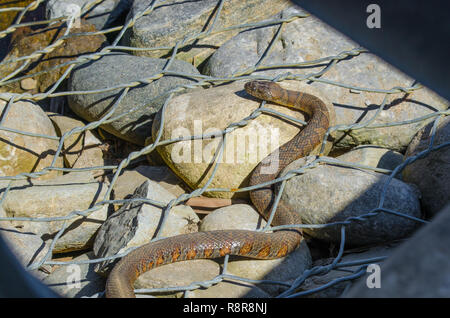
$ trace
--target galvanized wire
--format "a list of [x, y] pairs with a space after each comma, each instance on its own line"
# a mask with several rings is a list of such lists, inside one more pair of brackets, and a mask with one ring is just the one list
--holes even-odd
[[[75, 21], [103, 0], [92, 0], [78, 12], [70, 16], [34, 22], [20, 23], [27, 11], [35, 10], [44, 0], [37, 0], [22, 8], [15, 7], [0, 9], [0, 12], [20, 12], [15, 22], [5, 30], [0, 31], [0, 39], [20, 27], [42, 25], [59, 22], [66, 22], [65, 34], [46, 47], [29, 55], [1, 61], [0, 66], [12, 63], [22, 63], [12, 72], [0, 80], [0, 87], [66, 67], [64, 74], [45, 93], [0, 93], [0, 98], [8, 102], [0, 119], [0, 130], [32, 137], [58, 140], [58, 147], [50, 165], [36, 172], [0, 177], [0, 180], [10, 180], [0, 199], [0, 207], [16, 181], [40, 177], [53, 171], [76, 172], [99, 170], [110, 171], [114, 173], [103, 199], [90, 208], [80, 211], [72, 211], [65, 216], [41, 218], [25, 217], [1, 217], [0, 221], [50, 222], [64, 221], [50, 245], [50, 249], [43, 259], [28, 266], [29, 271], [45, 265], [91, 264], [121, 258], [130, 252], [133, 248], [112, 256], [82, 261], [51, 261], [53, 248], [71, 220], [81, 216], [87, 216], [107, 205], [140, 202], [160, 207], [163, 211], [159, 229], [153, 240], [162, 239], [161, 233], [172, 207], [182, 203], [190, 198], [197, 197], [206, 192], [246, 192], [269, 185], [281, 183], [267, 226], [257, 231], [269, 231], [288, 228], [321, 228], [333, 226], [341, 226], [341, 240], [338, 254], [330, 265], [316, 266], [303, 272], [292, 282], [250, 279], [233, 275], [227, 272], [228, 257], [225, 258], [221, 274], [208, 281], [194, 282], [185, 286], [136, 290], [136, 293], [181, 292], [186, 296], [195, 289], [208, 287], [226, 280], [239, 281], [255, 284], [275, 284], [287, 288], [279, 297], [298, 297], [313, 294], [341, 282], [355, 279], [363, 275], [368, 264], [382, 261], [384, 257], [365, 259], [353, 262], [341, 262], [344, 250], [346, 226], [356, 221], [363, 222], [382, 213], [392, 214], [422, 223], [426, 221], [384, 207], [384, 202], [389, 185], [393, 178], [408, 165], [434, 151], [450, 146], [450, 141], [434, 146], [434, 136], [437, 123], [441, 118], [450, 114], [450, 110], [437, 111], [415, 119], [381, 124], [373, 124], [385, 107], [388, 95], [411, 92], [423, 88], [420, 84], [404, 87], [395, 86], [389, 89], [361, 87], [321, 78], [341, 60], [356, 58], [368, 51], [359, 47], [344, 51], [336, 55], [297, 63], [263, 64], [283, 31], [284, 25], [297, 19], [309, 18], [306, 13], [219, 28], [216, 25], [225, 1], [219, 0], [211, 24], [200, 32], [188, 35], [181, 40], [163, 47], [136, 48], [118, 45], [126, 30], [134, 25], [139, 18], [147, 15], [168, 1], [153, 1], [144, 9], [128, 19], [123, 25], [99, 31], [75, 34], [70, 32]], [[354, 93], [367, 92], [384, 94], [384, 98], [374, 115], [364, 122], [347, 125], [336, 125], [328, 129], [319, 155], [302, 167], [289, 171], [283, 176], [262, 184], [236, 189], [210, 188], [221, 161], [228, 134], [236, 129], [243, 127], [262, 114], [270, 114], [303, 126], [305, 122], [265, 107], [265, 101], [248, 116], [218, 132], [199, 135], [194, 135], [162, 140], [165, 110], [174, 94], [198, 87], [206, 87], [250, 79], [259, 79], [277, 81], [290, 80], [318, 82], [345, 88]], [[350, 217], [344, 221], [325, 224], [302, 224], [271, 227], [270, 224], [287, 180], [303, 173], [322, 164], [330, 164], [378, 172], [388, 175], [379, 198], [378, 206], [357, 217]], [[131, 153], [117, 165], [77, 168], [62, 168], [54, 166], [62, 151], [64, 141], [72, 135], [95, 129], [119, 119], [144, 106], [137, 106], [123, 113], [116, 114], [118, 106], [130, 89], [139, 85], [147, 85], [167, 75], [180, 76], [191, 79], [196, 83], [180, 85], [164, 93], [166, 98], [161, 110], [161, 119], [154, 142]], [[168, 203], [142, 198], [110, 200], [111, 192], [121, 172], [134, 160], [149, 154], [158, 147], [183, 141], [207, 139], [218, 136], [222, 138], [211, 161], [214, 169], [204, 186], [179, 196]], [[333, 132], [366, 129], [378, 129], [424, 121], [432, 118], [436, 120], [432, 131], [433, 137], [428, 148], [409, 158], [393, 170], [385, 169], [322, 157], [328, 136]], [[196, 41], [221, 32], [244, 30], [266, 26], [278, 26], [271, 42], [254, 66], [226, 77], [217, 77], [171, 71], [170, 67], [180, 49]], [[94, 94], [112, 91], [121, 89], [119, 97], [108, 112], [100, 119], [83, 126], [74, 128], [59, 137], [22, 131], [4, 126], [4, 121], [10, 109], [15, 102], [22, 100], [38, 101], [62, 96]], [[56, 91], [74, 68], [118, 51], [124, 52], [153, 51], [157, 50], [171, 53], [163, 70], [138, 80], [101, 89], [86, 91]], [[64, 43], [69, 38], [86, 35], [106, 34], [119, 31], [112, 44], [95, 53], [81, 55], [72, 60], [39, 72], [16, 76], [34, 60], [45, 55]], [[360, 266], [349, 274], [312, 290], [298, 291], [307, 278], [356, 265]], [[255, 71], [290, 68], [312, 67], [324, 66], [320, 71], [304, 74], [283, 73], [275, 77], [263, 75]], [[91, 297], [101, 297], [101, 292]]]

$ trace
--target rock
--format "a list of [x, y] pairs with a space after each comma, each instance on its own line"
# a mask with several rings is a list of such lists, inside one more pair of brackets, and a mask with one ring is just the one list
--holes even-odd
[[[98, 3], [88, 11], [88, 13], [82, 16], [88, 22], [94, 25], [99, 30], [109, 26], [120, 14], [128, 8], [124, 4], [129, 1], [113, 0], [103, 0]], [[89, 0], [51, 0], [46, 3], [46, 15], [47, 19], [52, 19], [64, 16], [70, 15], [70, 12], [67, 12], [70, 7], [74, 5], [81, 9], [85, 5], [93, 2]]]
[[[149, 242], [155, 234], [156, 229], [160, 230], [162, 237], [167, 237], [175, 235], [196, 232], [199, 219], [193, 210], [189, 206], [179, 205], [172, 207], [168, 213], [167, 220], [163, 228], [159, 229], [162, 213], [162, 209], [154, 205], [146, 204], [140, 202], [132, 203], [124, 205], [110, 216], [106, 222], [101, 227], [95, 239], [94, 248], [95, 255], [98, 257], [105, 257], [114, 255], [121, 253], [130, 248], [143, 245]], [[154, 181], [148, 180], [137, 188], [132, 198], [145, 198], [166, 204], [176, 197]], [[102, 273], [110, 269], [115, 262], [110, 261], [106, 261], [98, 264], [96, 270]]]
[[[352, 272], [356, 272], [362, 264], [348, 266], [335, 268], [323, 275], [313, 275], [306, 279], [302, 285], [298, 288], [297, 292], [308, 291], [312, 291], [325, 285], [330, 283], [335, 280], [343, 278], [353, 274]], [[360, 261], [360, 262], [381, 257], [389, 257], [394, 249], [392, 246], [379, 246], [377, 247], [368, 248], [357, 252], [351, 252], [343, 256], [339, 262], [341, 264]], [[365, 281], [370, 273], [368, 273], [355, 280], [348, 280], [334, 284], [330, 287], [304, 296], [310, 298], [336, 298], [341, 296], [347, 286], [358, 281]], [[321, 259], [313, 263], [313, 267], [318, 266], [325, 266], [332, 263], [334, 259], [325, 260]], [[379, 265], [383, 260], [370, 262], [370, 263]]]
[[[261, 280], [290, 281], [301, 275], [303, 271], [309, 268], [312, 262], [310, 252], [304, 240], [295, 251], [285, 257], [272, 260], [253, 260], [246, 258], [230, 258], [227, 268], [227, 272], [233, 275], [255, 280]], [[203, 219], [201, 229], [203, 231], [235, 229], [255, 230], [267, 224], [251, 206], [243, 204], [237, 204], [215, 210], [209, 214]], [[257, 286], [272, 296], [276, 296], [286, 288], [284, 286], [268, 284], [262, 284]]]
[[[58, 46], [49, 53], [33, 58], [29, 66], [25, 68], [25, 74], [29, 75], [56, 67], [61, 64], [71, 61], [83, 54], [87, 54], [94, 53], [106, 43], [106, 37], [102, 34], [97, 35], [84, 35], [71, 37], [63, 41], [65, 42]], [[61, 22], [42, 29], [32, 30], [27, 27], [17, 29], [11, 42], [11, 49], [4, 61], [30, 55], [56, 42], [63, 35], [66, 29]], [[39, 92], [45, 92], [57, 82], [67, 69], [68, 65], [31, 77], [37, 82], [35, 89], [28, 90], [21, 89], [21, 82], [15, 81], [0, 87], [0, 92], [4, 91], [20, 93], [26, 91], [33, 94]], [[0, 66], [0, 78], [3, 78], [17, 69], [27, 61], [17, 61], [19, 62], [8, 63]], [[73, 27], [69, 34], [76, 33], [92, 32], [96, 31], [95, 27], [88, 23], [81, 23], [79, 27]]]
[[[230, 124], [240, 122], [260, 106], [260, 101], [250, 97], [243, 90], [244, 82], [236, 82], [231, 84], [212, 88], [205, 90], [195, 90], [172, 99], [166, 108], [164, 127], [161, 140], [198, 135], [216, 133], [215, 139], [189, 140], [170, 144], [156, 148], [163, 159], [175, 174], [186, 182], [188, 186], [194, 189], [203, 187], [210, 177], [213, 170], [211, 163], [214, 153], [220, 146], [222, 138], [217, 132], [227, 128]], [[209, 188], [225, 188], [234, 189], [248, 186], [248, 176], [261, 160], [284, 143], [293, 138], [299, 131], [299, 126], [288, 122], [270, 114], [262, 114], [258, 118], [249, 121], [248, 125], [237, 129], [227, 134], [223, 157]], [[317, 95], [332, 109], [326, 98], [308, 85], [302, 83], [286, 81], [280, 84], [287, 88], [301, 90]], [[267, 103], [266, 107], [303, 120], [303, 116], [300, 112], [281, 106]], [[246, 193], [222, 192], [205, 192], [207, 196], [227, 198], [249, 195]], [[152, 131], [153, 139], [157, 136], [161, 114], [157, 113]], [[268, 169], [277, 168], [269, 165]]]
[[[0, 12], [0, 30], [2, 31], [8, 28], [14, 21], [19, 13], [16, 11], [2, 11], [4, 12]], [[25, 7], [35, 0], [18, 0], [20, 1], [10, 2], [2, 2], [0, 5], [0, 9], [6, 9], [12, 7]]]
[[[193, 260], [178, 262], [155, 268], [139, 276], [134, 285], [136, 289], [145, 288], [157, 288], [178, 287], [187, 286], [195, 282], [201, 282], [213, 279], [220, 274], [220, 268], [219, 264], [211, 260], [197, 259], [199, 260]], [[158, 295], [163, 295], [174, 296], [174, 292], [169, 293], [158, 293]], [[176, 296], [181, 292], [175, 292]]]
[[[180, 85], [194, 83], [189, 79], [169, 75], [165, 76], [147, 85], [141, 85], [130, 90], [123, 99], [113, 115], [113, 117], [129, 111], [129, 114], [101, 127], [113, 135], [136, 144], [144, 145], [145, 139], [150, 133], [154, 115], [162, 106], [166, 97], [160, 95]], [[68, 84], [69, 90], [78, 91], [103, 89], [144, 79], [159, 73], [166, 64], [168, 60], [133, 56], [120, 53], [112, 53], [97, 60], [75, 68]], [[101, 93], [69, 95], [68, 99], [70, 108], [78, 115], [88, 121], [96, 121], [103, 117], [121, 94], [122, 88]], [[170, 67], [171, 71], [194, 74], [198, 74], [197, 70], [191, 65], [179, 60], [174, 60]]]
[[380, 297], [385, 298], [394, 297], [411, 298], [420, 297], [433, 298], [448, 297], [450, 294], [450, 264], [449, 260], [450, 250], [450, 231], [448, 230], [450, 225], [450, 205], [447, 205], [443, 210], [436, 215], [432, 222], [424, 226], [414, 234], [412, 238], [394, 250], [391, 256], [382, 264], [380, 269], [381, 275], [380, 288], [367, 288], [365, 282], [360, 282], [354, 285], [344, 296], [349, 298], [354, 297]]
[[[83, 168], [97, 166], [103, 166], [109, 164], [103, 158], [103, 150], [99, 147], [102, 143], [93, 133], [90, 129], [82, 133], [74, 133], [65, 139], [62, 153], [65, 159], [66, 167], [73, 168]], [[75, 128], [85, 126], [85, 123], [76, 119], [54, 113], [48, 115], [54, 126], [59, 137], [62, 137], [66, 133]]]
[[[64, 297], [71, 298], [89, 297], [94, 295], [103, 291], [105, 287], [106, 279], [98, 274], [94, 271], [95, 263], [89, 264], [77, 264], [61, 265], [48, 276], [43, 282], [55, 291]], [[88, 252], [73, 259], [74, 262], [91, 260], [95, 259], [92, 252]]]
[[197, 289], [189, 293], [187, 297], [190, 298], [268, 298], [271, 296], [256, 286], [246, 282], [225, 280], [206, 289]]
[[[40, 237], [33, 233], [29, 232], [23, 232], [10, 226], [6, 223], [2, 222], [0, 226], [0, 234], [8, 246], [15, 255], [24, 268], [34, 263], [41, 261], [46, 255], [49, 249], [49, 245], [44, 242]], [[42, 265], [40, 269], [29, 271], [27, 271], [39, 279], [44, 279], [51, 268], [47, 265]]]
[[[178, 41], [182, 41], [188, 36], [204, 31], [207, 26], [211, 26], [212, 16], [217, 8], [217, 0], [206, 0], [199, 2], [170, 0], [165, 5], [157, 7], [149, 14], [139, 18], [124, 36], [123, 44], [135, 47], [161, 47], [174, 46]], [[283, 0], [260, 0], [242, 1], [232, 0], [224, 3], [221, 13], [213, 29], [218, 30], [235, 25], [259, 21], [272, 15], [283, 9], [290, 2]], [[241, 30], [237, 29], [224, 32], [216, 33], [195, 41], [193, 45], [189, 45], [187, 50], [181, 50], [176, 57], [198, 67], [215, 49]], [[149, 5], [148, 1], [135, 0], [127, 17], [129, 18], [146, 9]], [[167, 51], [136, 51], [137, 54], [153, 57], [161, 57], [167, 54]]]
[[[359, 91], [357, 94], [345, 87], [324, 82], [328, 81], [361, 88], [389, 90], [395, 87], [410, 87], [415, 81], [371, 53], [363, 53], [357, 56], [341, 60], [320, 76], [320, 81], [313, 81], [311, 85], [323, 93], [333, 103], [336, 113], [337, 124], [347, 125], [366, 122], [374, 116], [386, 95], [380, 93]], [[285, 25], [280, 37], [274, 44], [273, 48], [261, 64], [262, 66], [311, 61], [331, 56], [335, 56], [360, 46], [313, 16], [297, 19]], [[205, 74], [219, 77], [224, 77], [241, 72], [257, 63], [272, 40], [278, 26], [269, 26], [242, 32], [224, 44], [212, 55], [205, 68]], [[449, 103], [426, 88], [421, 88], [407, 95], [403, 93], [392, 94], [387, 97], [386, 105], [370, 126], [387, 124], [415, 119], [447, 108]], [[403, 152], [416, 132], [433, 119], [429, 119], [409, 124], [374, 129], [366, 128], [337, 132], [334, 135], [337, 141], [335, 147], [345, 149], [364, 144], [371, 144], [397, 151]], [[314, 74], [323, 70], [324, 63], [318, 65], [299, 68], [280, 68], [272, 70], [258, 71], [252, 75], [264, 75], [273, 77], [289, 72], [303, 76]], [[286, 16], [296, 12], [292, 7], [282, 13]]]
[[[220, 46], [208, 60], [205, 65], [203, 73], [212, 76], [227, 77], [244, 71], [254, 66], [261, 58], [272, 41], [280, 25], [273, 25], [264, 27], [245, 30], [236, 35]], [[305, 24], [306, 18], [300, 18], [284, 25], [284, 30], [278, 40], [274, 43], [271, 51], [261, 64], [266, 65], [304, 62], [306, 56], [312, 53], [301, 44], [309, 44], [309, 49], [311, 49], [311, 44], [308, 40], [304, 40], [305, 36], [309, 39], [309, 34], [317, 30], [305, 32], [302, 38], [299, 37], [295, 26]], [[307, 13], [295, 6], [289, 6], [282, 11], [271, 17], [266, 21], [286, 18], [295, 15], [304, 15]], [[276, 77], [274, 76], [288, 72], [296, 73], [300, 70], [297, 68], [281, 68], [257, 71], [255, 74]]]
[[256, 230], [265, 226], [266, 222], [251, 205], [244, 204], [234, 204], [229, 206], [223, 207], [215, 210], [204, 217], [200, 226], [200, 231], [223, 230], [233, 228], [239, 229]]
[[[107, 188], [107, 184], [95, 181], [90, 172], [73, 172], [50, 180], [38, 181], [32, 180], [15, 182], [3, 202], [4, 217], [20, 217], [47, 218], [65, 216], [74, 211], [82, 211], [91, 207], [97, 202], [103, 199]], [[86, 249], [92, 246], [93, 236], [107, 216], [107, 204], [93, 212], [86, 217], [76, 217], [69, 220], [66, 230], [56, 243], [52, 252], [57, 253]], [[11, 221], [13, 226], [20, 226], [22, 231], [35, 233], [45, 240], [50, 239], [61, 229], [64, 221], [37, 222], [23, 221]], [[0, 192], [4, 192], [6, 186], [3, 182]]]
[[[357, 147], [346, 153], [337, 157], [337, 159], [347, 162], [355, 163], [378, 168], [393, 170], [399, 165], [403, 162], [403, 156], [402, 154], [392, 150], [376, 146], [367, 145], [363, 145]], [[397, 173], [396, 178], [401, 179], [401, 175]]]
[[[403, 172], [403, 176], [406, 182], [414, 183], [418, 186], [422, 194], [422, 206], [428, 216], [434, 216], [436, 212], [441, 210], [449, 200], [450, 178], [450, 145], [430, 153], [425, 157], [418, 160], [406, 166]], [[426, 150], [430, 145], [433, 122], [432, 122], [418, 132], [410, 144], [405, 154], [405, 160], [409, 157], [414, 156], [420, 152]], [[440, 118], [436, 131], [433, 147], [450, 142], [450, 117]]]
[[[0, 176], [14, 176], [22, 173], [37, 172], [50, 165], [58, 146], [58, 140], [28, 136], [5, 130], [0, 130]], [[19, 101], [12, 104], [1, 126], [26, 132], [56, 137], [56, 135], [53, 125], [44, 112], [37, 104], [29, 101]], [[60, 174], [58, 171], [53, 170], [39, 178], [46, 179], [52, 178]], [[0, 100], [0, 113], [4, 113], [7, 102]], [[61, 158], [56, 159], [55, 167], [62, 167], [63, 163]]]
[[177, 197], [185, 192], [180, 184], [182, 182], [172, 173], [168, 167], [164, 166], [149, 166], [141, 165], [134, 169], [122, 171], [113, 187], [113, 199], [118, 200], [131, 197], [135, 190], [144, 182], [149, 179], [155, 182]]
[[[304, 224], [322, 224], [345, 221], [349, 218], [359, 217], [366, 214], [378, 206], [381, 192], [389, 176], [379, 173], [352, 168], [347, 168], [329, 164], [306, 170], [304, 174], [298, 175], [288, 180], [282, 195], [280, 199], [300, 213]], [[356, 245], [365, 245], [386, 242], [402, 238], [411, 234], [418, 227], [418, 222], [403, 217], [388, 213], [381, 212], [377, 215], [363, 220], [353, 220], [346, 228], [346, 237], [345, 241], [349, 246]], [[386, 192], [383, 208], [398, 212], [416, 218], [420, 218], [421, 214], [419, 199], [420, 194], [414, 186], [394, 178], [390, 182]], [[319, 228], [303, 229], [306, 233], [316, 238], [331, 242], [339, 243], [341, 239], [341, 225]], [[313, 157], [298, 159], [286, 167], [281, 175], [285, 175], [288, 171], [301, 168], [308, 162], [313, 161]]]

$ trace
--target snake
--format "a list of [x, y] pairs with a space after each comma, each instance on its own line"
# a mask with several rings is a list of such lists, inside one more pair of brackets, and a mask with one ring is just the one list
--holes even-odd
[[[114, 267], [109, 274], [106, 284], [105, 296], [109, 298], [124, 297], [135, 297], [133, 284], [139, 275], [156, 267], [175, 262], [196, 259], [210, 259], [222, 257], [226, 255], [236, 255], [256, 259], [274, 259], [283, 257], [292, 252], [299, 246], [303, 239], [301, 227], [283, 227], [278, 230], [269, 232], [233, 229], [225, 230], [203, 231], [173, 236], [147, 243], [133, 250], [122, 258]], [[259, 213], [264, 219], [268, 220], [275, 200], [275, 192], [270, 182], [277, 178], [279, 173], [290, 163], [295, 160], [308, 155], [314, 148], [322, 142], [330, 124], [330, 115], [326, 104], [319, 98], [311, 94], [285, 89], [275, 82], [267, 81], [251, 81], [245, 83], [244, 87], [246, 92], [252, 97], [295, 109], [304, 112], [310, 117], [306, 126], [290, 140], [271, 153], [257, 165], [250, 175], [249, 182], [249, 187], [266, 183], [270, 184], [252, 188], [249, 194], [251, 201]], [[280, 199], [272, 219], [270, 226], [301, 224], [301, 215]], [[267, 163], [277, 159], [278, 168], [273, 171], [267, 171]]]

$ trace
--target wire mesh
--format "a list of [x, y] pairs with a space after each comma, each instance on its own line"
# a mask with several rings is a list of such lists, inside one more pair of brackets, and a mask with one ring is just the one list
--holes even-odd
[[[0, 8], [0, 12], [15, 11], [20, 12], [14, 23], [0, 33], [0, 38], [4, 37], [23, 26], [36, 26], [56, 22], [65, 22], [67, 27], [63, 36], [57, 39], [46, 47], [29, 55], [13, 59], [3, 60], [0, 65], [23, 62], [18, 68], [0, 80], [0, 87], [61, 68], [67, 67], [62, 76], [45, 92], [33, 94], [27, 93], [0, 93], [0, 99], [7, 101], [0, 123], [0, 130], [22, 135], [55, 140], [59, 142], [56, 152], [50, 165], [38, 171], [10, 176], [1, 176], [0, 180], [10, 180], [0, 200], [2, 205], [15, 181], [37, 178], [56, 170], [67, 172], [75, 172], [99, 170], [115, 173], [103, 198], [91, 208], [79, 211], [73, 211], [64, 216], [40, 218], [24, 217], [1, 217], [0, 221], [15, 221], [42, 222], [63, 221], [61, 228], [51, 242], [50, 247], [44, 258], [28, 266], [28, 270], [38, 269], [43, 265], [63, 265], [96, 263], [123, 257], [134, 248], [113, 256], [83, 261], [52, 261], [52, 249], [67, 227], [69, 220], [82, 216], [88, 216], [105, 205], [141, 202], [163, 208], [161, 227], [154, 240], [162, 239], [161, 232], [171, 208], [205, 192], [222, 192], [226, 191], [245, 192], [271, 184], [281, 183], [281, 187], [272, 210], [272, 217], [282, 193], [287, 180], [321, 164], [330, 164], [379, 172], [389, 175], [379, 199], [379, 205], [358, 217], [351, 217], [344, 221], [325, 224], [303, 224], [272, 227], [268, 225], [260, 231], [269, 231], [286, 228], [315, 228], [333, 226], [341, 226], [341, 241], [338, 254], [330, 265], [316, 266], [303, 272], [292, 282], [261, 280], [254, 280], [229, 274], [227, 270], [228, 257], [225, 258], [221, 274], [209, 281], [195, 282], [187, 286], [157, 288], [136, 290], [136, 293], [177, 292], [182, 291], [186, 297], [190, 291], [203, 287], [208, 287], [225, 280], [239, 281], [253, 283], [275, 284], [287, 288], [277, 297], [297, 297], [313, 294], [341, 282], [355, 279], [364, 275], [366, 266], [371, 263], [381, 261], [383, 257], [362, 260], [358, 262], [346, 263], [341, 262], [346, 238], [345, 231], [347, 225], [355, 221], [362, 222], [381, 213], [390, 213], [422, 223], [428, 222], [384, 207], [384, 200], [391, 180], [408, 165], [436, 150], [450, 146], [450, 141], [434, 146], [432, 141], [427, 149], [407, 159], [393, 170], [390, 170], [332, 159], [318, 155], [313, 161], [298, 169], [289, 171], [285, 175], [267, 183], [238, 189], [210, 188], [211, 182], [215, 176], [223, 154], [228, 134], [236, 129], [244, 126], [262, 114], [269, 113], [288, 120], [293, 120], [288, 116], [265, 107], [265, 102], [247, 117], [238, 122], [232, 124], [220, 132], [223, 138], [211, 162], [214, 164], [211, 176], [204, 186], [189, 193], [182, 194], [167, 204], [154, 200], [139, 198], [119, 200], [110, 200], [111, 192], [120, 174], [133, 160], [144, 157], [154, 151], [157, 147], [187, 140], [207, 139], [216, 136], [218, 132], [162, 140], [165, 110], [173, 95], [195, 87], [210, 87], [220, 84], [243, 80], [257, 79], [275, 81], [291, 80], [319, 82], [346, 88], [353, 92], [371, 92], [384, 95], [384, 99], [373, 116], [364, 122], [347, 125], [336, 125], [329, 128], [322, 143], [321, 155], [324, 151], [325, 144], [330, 132], [357, 130], [369, 127], [375, 129], [434, 119], [433, 137], [438, 121], [450, 114], [450, 110], [438, 111], [412, 120], [382, 124], [372, 124], [386, 105], [387, 97], [392, 94], [407, 93], [423, 88], [418, 84], [408, 87], [394, 87], [387, 89], [360, 87], [325, 79], [321, 77], [340, 61], [357, 57], [367, 52], [364, 48], [356, 47], [336, 55], [298, 63], [272, 64], [262, 64], [273, 48], [275, 41], [283, 31], [284, 25], [295, 20], [308, 18], [308, 14], [300, 14], [287, 17], [237, 25], [220, 28], [215, 26], [225, 1], [218, 1], [214, 18], [210, 26], [201, 32], [187, 36], [182, 40], [164, 47], [137, 48], [118, 45], [126, 30], [134, 25], [139, 18], [149, 14], [168, 1], [153, 1], [142, 11], [127, 19], [124, 25], [93, 32], [75, 34], [69, 33], [77, 19], [103, 0], [92, 1], [70, 16], [47, 20], [31, 22], [21, 22], [26, 13], [36, 9], [44, 0], [37, 0], [24, 7]], [[180, 85], [165, 93], [166, 99], [160, 111], [162, 115], [157, 135], [153, 143], [132, 152], [117, 165], [76, 168], [61, 168], [56, 166], [56, 160], [61, 154], [66, 139], [75, 134], [95, 129], [119, 119], [136, 109], [132, 109], [125, 113], [116, 114], [117, 107], [130, 89], [139, 85], [147, 85], [167, 75], [181, 76], [195, 80], [194, 84]], [[171, 65], [180, 50], [195, 41], [214, 34], [234, 30], [243, 30], [274, 25], [279, 26], [271, 43], [254, 66], [227, 77], [216, 77], [198, 74], [189, 74], [171, 71]], [[91, 122], [84, 126], [74, 128], [59, 137], [28, 132], [6, 127], [3, 123], [13, 103], [22, 100], [36, 101], [78, 94], [94, 94], [116, 90], [121, 89], [120, 95], [108, 112], [99, 120]], [[118, 51], [127, 52], [153, 50], [167, 51], [170, 55], [162, 71], [131, 82], [102, 89], [87, 91], [57, 91], [63, 80], [67, 78], [73, 68]], [[83, 35], [106, 34], [118, 32], [111, 44], [94, 53], [81, 55], [75, 59], [36, 73], [16, 76], [35, 59], [45, 55], [64, 43], [69, 38]], [[311, 276], [324, 274], [336, 269], [358, 265], [357, 270], [351, 270], [348, 275], [311, 290], [298, 292], [298, 288]], [[320, 71], [307, 74], [284, 73], [275, 77], [265, 76], [254, 72], [262, 70], [314, 66], [324, 65]], [[91, 297], [102, 296], [101, 292]]]

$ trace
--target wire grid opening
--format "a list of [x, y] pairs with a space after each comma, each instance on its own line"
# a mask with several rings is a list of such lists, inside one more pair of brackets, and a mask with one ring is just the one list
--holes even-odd
[[[100, 170], [115, 172], [103, 199], [90, 208], [80, 211], [73, 211], [64, 216], [43, 218], [21, 217], [1, 217], [0, 221], [19, 221], [40, 222], [63, 221], [61, 228], [51, 242], [49, 250], [43, 259], [28, 266], [28, 270], [37, 269], [44, 264], [53, 265], [63, 265], [95, 263], [122, 257], [129, 253], [134, 247], [114, 256], [84, 261], [51, 261], [52, 251], [57, 241], [65, 231], [69, 220], [81, 216], [88, 216], [95, 211], [101, 209], [103, 205], [142, 202], [163, 208], [161, 227], [153, 240], [161, 239], [161, 232], [171, 208], [193, 197], [201, 196], [205, 191], [233, 191], [244, 192], [272, 184], [281, 183], [267, 226], [260, 231], [270, 231], [285, 228], [315, 228], [333, 226], [341, 226], [341, 240], [338, 254], [330, 265], [316, 266], [303, 272], [292, 282], [261, 280], [254, 280], [232, 275], [227, 272], [228, 257], [225, 258], [221, 274], [211, 280], [193, 283], [187, 286], [135, 290], [136, 293], [170, 292], [183, 291], [185, 296], [191, 291], [201, 287], [208, 287], [225, 280], [239, 281], [253, 283], [276, 284], [287, 288], [277, 297], [297, 297], [312, 294], [344, 281], [352, 280], [364, 275], [369, 264], [383, 260], [384, 256], [345, 263], [341, 261], [344, 250], [346, 225], [356, 221], [362, 222], [381, 213], [389, 213], [423, 223], [428, 222], [384, 207], [385, 196], [392, 179], [408, 165], [436, 150], [450, 146], [450, 141], [437, 146], [433, 144], [436, 127], [440, 119], [450, 114], [450, 110], [438, 111], [412, 120], [371, 125], [384, 109], [389, 94], [408, 93], [422, 88], [420, 84], [407, 87], [394, 87], [387, 89], [359, 87], [329, 80], [319, 77], [332, 69], [340, 60], [352, 58], [367, 52], [364, 48], [357, 47], [334, 56], [329, 56], [314, 60], [297, 63], [261, 65], [283, 31], [284, 25], [297, 19], [308, 18], [307, 14], [298, 14], [284, 18], [241, 24], [223, 28], [215, 27], [225, 1], [218, 1], [212, 22], [204, 31], [188, 36], [175, 44], [164, 47], [135, 48], [118, 45], [126, 30], [134, 25], [138, 18], [149, 14], [168, 1], [151, 1], [147, 7], [127, 20], [124, 25], [106, 29], [101, 31], [78, 34], [69, 34], [71, 29], [78, 19], [103, 0], [92, 1], [70, 16], [42, 21], [20, 23], [28, 11], [34, 10], [45, 0], [37, 0], [24, 7], [0, 8], [0, 12], [13, 11], [20, 12], [13, 25], [0, 32], [0, 39], [20, 27], [27, 26], [45, 25], [52, 22], [65, 22], [67, 27], [64, 35], [43, 49], [26, 56], [0, 62], [0, 65], [19, 62], [24, 63], [5, 77], [0, 79], [0, 87], [67, 66], [66, 72], [45, 92], [33, 94], [0, 93], [0, 99], [7, 101], [0, 123], [0, 129], [22, 135], [58, 140], [59, 145], [50, 165], [37, 172], [0, 177], [0, 180], [10, 180], [0, 200], [2, 205], [15, 181], [39, 177], [55, 170], [66, 172], [74, 172]], [[298, 169], [292, 170], [285, 175], [267, 183], [238, 189], [209, 188], [221, 161], [228, 134], [236, 129], [247, 125], [253, 119], [264, 113], [274, 114], [283, 119], [292, 120], [291, 117], [265, 107], [265, 102], [248, 116], [221, 131], [222, 138], [221, 143], [211, 161], [214, 165], [211, 176], [204, 186], [189, 193], [183, 194], [166, 204], [155, 200], [137, 198], [118, 200], [110, 200], [111, 191], [121, 171], [127, 167], [131, 161], [151, 153], [156, 147], [187, 140], [206, 139], [217, 136], [217, 132], [210, 134], [187, 136], [165, 140], [161, 139], [165, 120], [164, 115], [166, 107], [174, 94], [191, 88], [212, 86], [235, 81], [253, 79], [276, 81], [290, 80], [319, 82], [346, 88], [354, 92], [371, 92], [385, 95], [384, 99], [373, 116], [364, 122], [347, 125], [336, 125], [329, 128], [322, 142], [321, 155], [329, 134], [334, 131], [343, 131], [356, 130], [369, 127], [374, 129], [409, 124], [434, 118], [432, 141], [427, 149], [409, 158], [392, 170], [384, 169], [317, 156], [313, 161]], [[325, 224], [308, 224], [288, 225], [273, 227], [269, 225], [284, 188], [285, 181], [321, 164], [330, 164], [369, 170], [384, 173], [389, 175], [380, 194], [378, 206], [357, 217], [352, 217], [340, 222]], [[81, 168], [65, 168], [55, 167], [56, 159], [60, 156], [64, 141], [72, 135], [91, 130], [119, 119], [135, 110], [135, 108], [120, 114], [116, 114], [117, 107], [131, 88], [151, 83], [167, 75], [181, 76], [195, 80], [195, 84], [181, 85], [165, 93], [166, 99], [161, 110], [161, 118], [158, 133], [153, 143], [132, 152], [117, 165], [100, 166]], [[273, 39], [259, 60], [254, 66], [227, 77], [216, 77], [197, 74], [189, 74], [171, 71], [171, 65], [179, 50], [195, 41], [214, 34], [234, 30], [242, 31], [263, 26], [279, 25]], [[120, 95], [111, 108], [101, 119], [73, 129], [58, 137], [21, 131], [3, 126], [4, 119], [13, 103], [24, 99], [36, 101], [74, 94], [93, 94], [111, 91], [121, 89]], [[62, 82], [69, 75], [73, 68], [117, 51], [145, 51], [156, 50], [170, 52], [170, 57], [161, 72], [128, 83], [91, 91], [56, 91]], [[45, 55], [64, 43], [66, 39], [82, 35], [108, 34], [113, 32], [119, 32], [111, 44], [94, 53], [81, 55], [72, 61], [66, 62], [40, 72], [16, 77], [24, 69], [36, 58]], [[349, 270], [349, 274], [314, 289], [298, 292], [298, 288], [312, 275], [322, 275], [334, 269], [341, 269], [359, 264], [356, 270]], [[325, 64], [321, 71], [302, 75], [287, 73], [272, 77], [252, 73], [261, 70], [315, 66], [319, 66]], [[99, 293], [91, 296], [96, 297], [103, 295]]]

